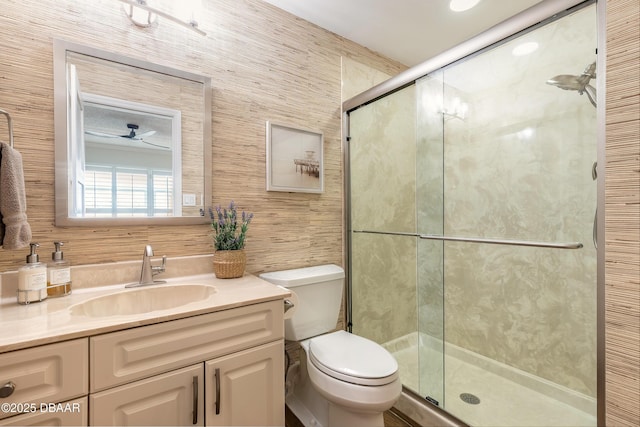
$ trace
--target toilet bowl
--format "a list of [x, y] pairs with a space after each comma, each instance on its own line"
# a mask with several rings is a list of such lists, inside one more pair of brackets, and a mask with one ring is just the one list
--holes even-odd
[[301, 358], [297, 381], [286, 399], [287, 405], [305, 426], [339, 427], [344, 426], [383, 426], [383, 412], [391, 408], [400, 396], [402, 386], [399, 379], [397, 363], [391, 354], [375, 342], [344, 331], [334, 331], [342, 296], [344, 272], [339, 266], [327, 265], [278, 272], [264, 273], [260, 277], [270, 282], [284, 287], [296, 294], [298, 301], [296, 311], [291, 318], [285, 320], [285, 339], [299, 341], [304, 354]]

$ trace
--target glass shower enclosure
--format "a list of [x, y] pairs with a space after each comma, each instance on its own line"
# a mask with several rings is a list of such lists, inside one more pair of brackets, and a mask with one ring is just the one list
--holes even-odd
[[347, 112], [349, 118], [347, 156], [349, 308], [348, 321], [352, 332], [380, 343], [397, 358], [403, 386], [469, 424], [491, 426], [596, 425], [597, 369], [597, 252], [596, 248], [597, 164], [596, 78], [597, 32], [595, 3], [589, 2], [431, 72], [405, 86]]

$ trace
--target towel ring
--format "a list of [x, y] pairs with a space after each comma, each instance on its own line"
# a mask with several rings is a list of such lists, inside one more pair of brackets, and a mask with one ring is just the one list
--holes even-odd
[[11, 117], [9, 113], [1, 109], [0, 110], [0, 114], [1, 114], [5, 115], [8, 123], [9, 141], [11, 147], [13, 148], [14, 144], [13, 135], [12, 121]]

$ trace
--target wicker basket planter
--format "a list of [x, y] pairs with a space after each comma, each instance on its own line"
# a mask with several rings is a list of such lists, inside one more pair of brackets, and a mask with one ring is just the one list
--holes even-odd
[[244, 273], [246, 264], [246, 255], [243, 249], [238, 250], [219, 250], [214, 252], [213, 260], [214, 272], [217, 278], [222, 278], [222, 279], [242, 277]]

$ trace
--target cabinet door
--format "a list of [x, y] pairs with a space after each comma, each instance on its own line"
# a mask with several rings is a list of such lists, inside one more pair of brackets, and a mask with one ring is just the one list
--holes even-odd
[[204, 381], [202, 364], [192, 366], [90, 395], [90, 425], [113, 426], [166, 426], [204, 426]]
[[205, 411], [207, 426], [265, 426], [284, 425], [284, 340], [274, 342], [205, 362], [206, 394], [207, 398]]

